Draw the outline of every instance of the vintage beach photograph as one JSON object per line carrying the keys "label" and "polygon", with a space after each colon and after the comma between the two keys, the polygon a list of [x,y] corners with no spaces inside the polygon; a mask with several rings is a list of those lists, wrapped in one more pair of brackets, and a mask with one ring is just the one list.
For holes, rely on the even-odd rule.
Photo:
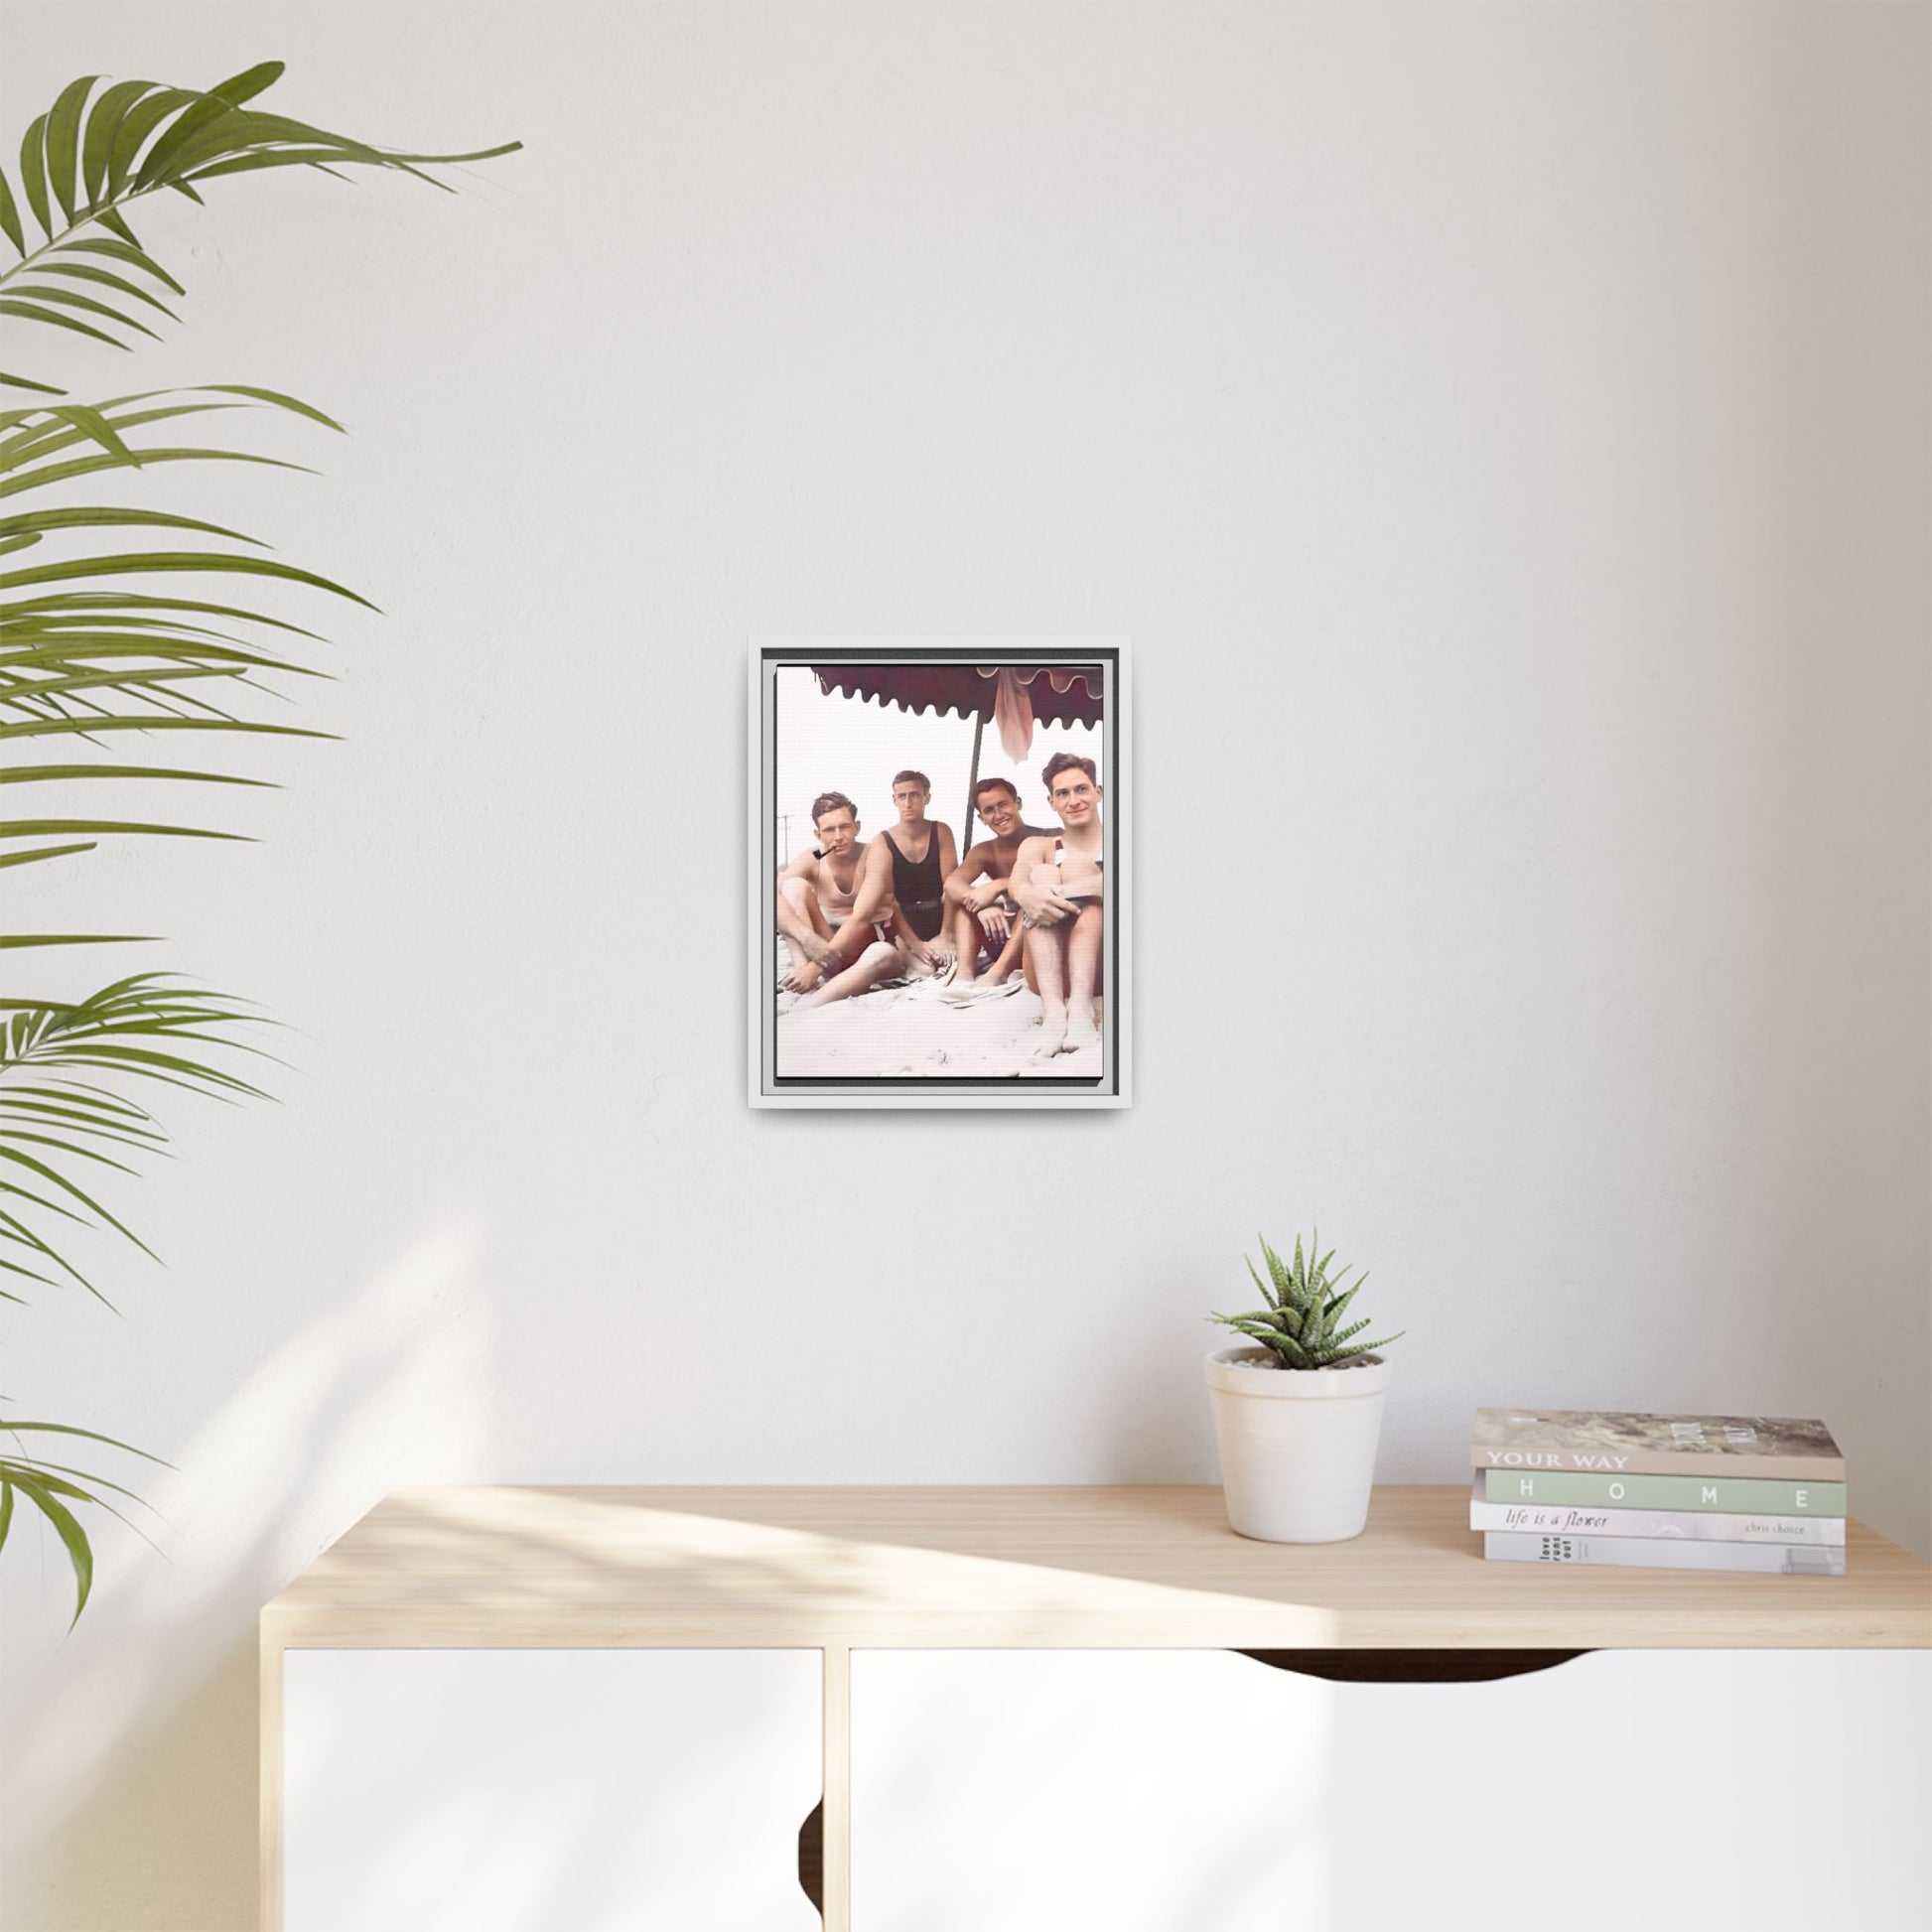
{"label": "vintage beach photograph", "polygon": [[753,880],[755,1098],[832,1096],[848,1104],[902,1104],[913,1094],[965,1104],[1118,1102],[1123,965],[1116,908],[1123,902],[1117,762],[1122,688],[1119,639],[1009,643],[832,643],[803,639],[756,646]]}

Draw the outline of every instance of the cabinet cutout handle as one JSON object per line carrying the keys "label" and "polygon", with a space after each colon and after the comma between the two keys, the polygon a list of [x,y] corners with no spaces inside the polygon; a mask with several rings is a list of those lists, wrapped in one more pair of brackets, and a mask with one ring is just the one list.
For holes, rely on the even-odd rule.
{"label": "cabinet cutout handle", "polygon": [[801,1824],[798,1835],[797,1869],[799,1886],[815,1909],[823,1919],[823,1802],[822,1798]]}
{"label": "cabinet cutout handle", "polygon": [[1280,1649],[1242,1650],[1237,1653],[1269,1667],[1338,1682],[1385,1683],[1453,1683],[1494,1681],[1548,1669],[1589,1653],[1579,1649]]}

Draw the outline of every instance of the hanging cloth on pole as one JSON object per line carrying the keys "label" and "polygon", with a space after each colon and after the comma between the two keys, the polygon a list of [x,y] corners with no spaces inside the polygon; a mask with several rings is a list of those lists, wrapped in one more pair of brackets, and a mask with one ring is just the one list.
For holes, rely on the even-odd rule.
{"label": "hanging cloth on pole", "polygon": [[1034,735],[1035,716],[1032,701],[1026,686],[1011,666],[1002,666],[998,671],[995,696],[994,717],[1003,749],[1014,763],[1022,763],[1026,760]]}

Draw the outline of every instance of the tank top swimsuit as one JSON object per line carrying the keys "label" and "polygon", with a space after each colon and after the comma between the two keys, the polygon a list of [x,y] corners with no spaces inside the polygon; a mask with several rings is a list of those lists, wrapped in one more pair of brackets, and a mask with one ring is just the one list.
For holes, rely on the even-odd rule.
{"label": "tank top swimsuit", "polygon": [[887,834],[892,854],[895,898],[907,924],[922,941],[934,939],[943,924],[943,900],[937,824],[930,826],[926,858],[916,863],[907,859],[891,833]]}
{"label": "tank top swimsuit", "polygon": [[836,932],[852,914],[852,900],[858,897],[858,878],[861,868],[851,854],[845,854],[852,867],[852,883],[842,886],[829,858],[813,847],[819,866],[819,904],[825,908],[825,922]]}

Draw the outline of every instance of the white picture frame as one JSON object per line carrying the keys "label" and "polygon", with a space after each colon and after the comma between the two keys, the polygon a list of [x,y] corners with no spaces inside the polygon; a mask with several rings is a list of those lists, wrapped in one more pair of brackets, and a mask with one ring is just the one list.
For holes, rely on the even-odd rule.
{"label": "white picture frame", "polygon": [[[1132,765],[1129,640],[1119,636],[759,636],[750,638],[748,658],[747,986],[748,1100],[754,1108],[827,1108],[1069,1110],[1125,1108],[1132,1100]],[[1022,1053],[1015,1028],[1037,1021],[1042,1004],[1027,985],[1001,1003],[999,1060],[952,1043],[987,1036],[987,1022],[970,1027],[949,1019],[939,988],[911,984],[860,994],[837,1019],[845,1040],[865,1040],[869,1016],[888,1013],[887,991],[906,1003],[894,1011],[894,1045],[913,1044],[902,1065],[888,1070],[876,1052],[848,1072],[828,1075],[821,1061],[826,1019],[780,987],[784,956],[776,920],[778,871],[811,824],[797,800],[840,783],[839,760],[816,757],[806,780],[789,753],[813,731],[847,733],[846,742],[888,746],[885,715],[944,721],[959,737],[958,769],[939,774],[931,722],[903,730],[905,742],[934,765],[931,817],[962,834],[953,841],[961,857],[972,842],[967,784],[957,774],[983,765],[990,734],[1006,735],[984,706],[977,717],[851,692],[851,682],[889,683],[900,666],[924,672],[969,667],[989,681],[1004,669],[1030,693],[1037,686],[1043,713],[1057,704],[1052,683],[1070,669],[1100,688],[1098,721],[1042,725],[1029,744],[1042,764],[1051,733],[1099,765],[1106,886],[1097,1052],[1041,1056],[1036,1044]],[[1025,801],[1029,823],[1052,831],[1042,782]],[[890,758],[881,771],[865,770],[868,800],[890,794]],[[818,724],[821,697],[843,707],[852,725]],[[778,742],[780,711],[815,722]],[[873,803],[865,842],[879,838],[885,810]],[[1021,790],[1032,793],[1028,770],[1020,768]]]}

